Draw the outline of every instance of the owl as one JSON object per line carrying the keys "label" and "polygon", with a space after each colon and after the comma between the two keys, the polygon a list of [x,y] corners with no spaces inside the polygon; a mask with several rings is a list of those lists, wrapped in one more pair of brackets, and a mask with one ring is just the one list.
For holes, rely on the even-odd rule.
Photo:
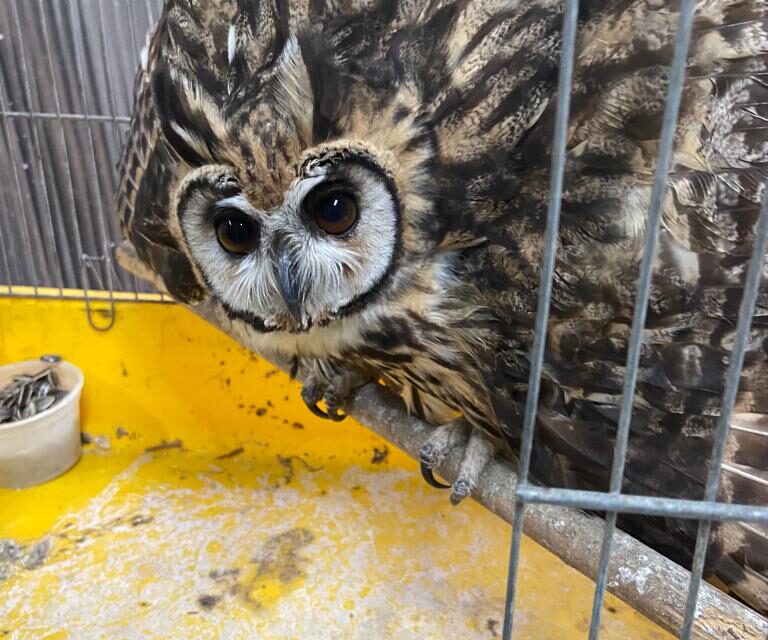
{"label": "owl", "polygon": [[[376,380],[398,391],[410,411],[436,425],[420,456],[425,478],[439,485],[431,472],[453,447],[462,447],[463,462],[450,496],[455,503],[470,494],[484,465],[494,454],[514,460],[519,447],[544,241],[562,25],[562,2],[553,0],[169,0],[148,40],[136,81],[135,109],[121,162],[116,206],[125,236],[150,275],[176,300],[192,306],[206,300],[246,346],[260,353],[289,355],[308,373],[302,395],[311,410],[338,421],[346,398],[363,382]],[[701,500],[762,192],[768,175],[768,8],[762,0],[703,0],[698,3],[652,281],[623,488],[626,493]],[[558,249],[531,473],[543,485],[605,491],[608,486],[642,248],[680,3],[657,0],[584,0],[580,6]],[[768,504],[768,293],[759,294],[720,487],[720,500]],[[768,612],[768,527],[727,522],[713,528],[706,572],[758,611]],[[626,514],[618,521],[625,530],[684,565],[690,564],[698,524],[693,521]]]}

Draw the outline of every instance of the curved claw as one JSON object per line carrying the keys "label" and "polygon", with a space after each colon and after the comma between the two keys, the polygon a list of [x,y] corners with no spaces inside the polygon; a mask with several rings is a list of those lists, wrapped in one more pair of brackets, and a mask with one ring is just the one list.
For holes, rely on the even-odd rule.
{"label": "curved claw", "polygon": [[324,399],[327,410],[327,419],[338,422],[343,421],[346,416],[345,414],[340,412],[343,400],[341,400],[339,395],[333,387],[327,389],[324,395]]}
{"label": "curved claw", "polygon": [[305,399],[305,404],[310,411],[317,416],[326,419],[332,419],[327,412],[323,411],[318,405],[317,402],[310,402]]}
{"label": "curved claw", "polygon": [[336,422],[341,422],[347,417],[345,413],[340,413],[338,409],[334,407],[325,414],[325,417],[330,420]]}
{"label": "curved claw", "polygon": [[431,486],[435,488],[442,489],[446,489],[451,488],[451,485],[445,484],[437,480],[433,474],[433,470],[429,467],[422,461],[420,464],[420,468],[422,476],[427,483]]}
{"label": "curved claw", "polygon": [[316,405],[322,398],[322,391],[315,385],[305,385],[301,391],[301,397],[307,408],[314,414],[322,418],[328,418],[327,414]]}
{"label": "curved claw", "polygon": [[304,398],[303,399],[305,404],[310,411],[317,416],[335,422],[340,422],[346,418],[346,414],[339,413],[337,409],[327,412],[323,410],[318,406],[317,401],[313,402]]}

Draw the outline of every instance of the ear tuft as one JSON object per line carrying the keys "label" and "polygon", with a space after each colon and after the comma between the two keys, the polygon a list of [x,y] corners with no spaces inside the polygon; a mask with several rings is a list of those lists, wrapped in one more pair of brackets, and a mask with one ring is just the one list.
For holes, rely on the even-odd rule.
{"label": "ear tuft", "polygon": [[215,162],[215,150],[225,136],[226,132],[219,108],[211,97],[193,80],[182,74],[173,72],[166,66],[162,66],[153,73],[151,84],[154,101],[161,128],[165,139],[182,160],[193,167]]}
{"label": "ear tuft", "polygon": [[295,36],[291,36],[286,42],[276,64],[276,70],[274,78],[275,87],[274,94],[282,114],[295,123],[296,129],[306,144],[311,143],[314,105],[312,86],[307,68],[298,42]]}

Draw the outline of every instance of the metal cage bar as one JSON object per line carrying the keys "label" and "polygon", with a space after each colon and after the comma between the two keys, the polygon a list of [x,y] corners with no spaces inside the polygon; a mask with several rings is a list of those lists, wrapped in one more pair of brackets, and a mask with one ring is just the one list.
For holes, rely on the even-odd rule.
{"label": "metal cage bar", "polygon": [[[43,38],[45,45],[46,58],[51,79],[51,86],[56,114],[61,122],[61,103],[57,78],[54,69],[54,59],[51,40],[42,0],[39,3],[42,22]],[[63,126],[59,126],[60,139],[64,154],[64,170],[66,174],[68,186],[67,194],[69,203],[73,211],[77,205],[75,195],[75,186],[72,174],[72,164]],[[75,249],[78,255],[83,255],[82,234],[77,216],[74,216],[74,233]],[[87,277],[83,276],[81,271],[80,286],[86,291],[89,287]],[[36,114],[39,119],[40,114]]]}
{"label": "metal cage bar", "polygon": [[594,511],[613,511],[617,512],[689,519],[709,518],[720,521],[731,521],[768,523],[768,507],[718,502],[711,500],[698,500],[676,499],[638,495],[555,488],[527,485],[517,487],[517,492],[524,502],[565,506]]}
{"label": "metal cage bar", "polygon": [[21,118],[45,120],[67,120],[93,122],[113,122],[127,124],[130,122],[130,117],[124,116],[115,116],[96,114],[57,113],[9,111],[2,111],[3,118]]}
{"label": "metal cage bar", "polygon": [[[554,147],[552,155],[552,173],[550,183],[550,196],[547,214],[543,263],[539,284],[534,339],[530,359],[531,367],[525,408],[517,482],[518,487],[527,487],[531,461],[540,385],[543,369],[549,312],[556,257],[562,192],[565,167],[569,117],[579,6],[578,0],[564,0],[562,48],[558,84],[558,99],[555,120]],[[518,491],[514,498],[515,504],[510,553],[502,640],[509,640],[512,634],[514,617],[514,609],[525,503]]]}
{"label": "metal cage bar", "polygon": [[[18,200],[18,211],[14,212],[14,207],[8,207],[7,211],[16,218],[20,212],[21,221],[17,226],[21,231],[22,242],[26,242],[30,247],[32,243],[29,233],[28,222],[29,217],[19,174],[19,164],[16,153],[11,148],[14,141],[19,143],[11,129],[8,121],[4,116],[4,112],[0,112],[0,117],[3,121],[4,134],[10,158],[9,166],[7,166],[8,172],[12,174],[16,193]],[[13,286],[12,280],[13,276],[10,267],[9,258],[10,254],[9,249],[11,242],[10,236],[8,241],[2,243],[6,262],[9,266],[8,275],[8,286]],[[38,272],[35,260],[30,260],[29,266],[33,279],[35,293],[37,293]],[[4,88],[0,85],[0,109],[4,110],[8,101]]]}
{"label": "metal cage bar", "polygon": [[[740,380],[748,338],[761,282],[766,250],[768,250],[768,186],[763,190],[763,200],[757,226],[757,230],[740,305],[737,332],[729,365],[717,429],[707,477],[704,500],[709,501],[715,500],[719,485],[724,459],[726,445]],[[694,621],[711,526],[711,519],[704,519],[699,524],[691,573],[692,577],[686,604],[685,617],[681,638],[686,639],[690,637]],[[768,508],[761,508],[766,522],[768,522]]]}
{"label": "metal cage bar", "polygon": [[[653,263],[657,249],[663,202],[671,163],[675,132],[685,80],[685,70],[693,23],[695,0],[682,0],[662,125],[661,137],[645,232],[645,236],[626,363],[626,370],[613,456],[609,490],[612,495],[621,494],[633,412],[640,356],[650,294]],[[605,525],[601,552],[599,573],[595,591],[588,639],[594,640],[598,637],[612,546],[613,535],[617,522],[617,511],[611,510],[605,514]]]}

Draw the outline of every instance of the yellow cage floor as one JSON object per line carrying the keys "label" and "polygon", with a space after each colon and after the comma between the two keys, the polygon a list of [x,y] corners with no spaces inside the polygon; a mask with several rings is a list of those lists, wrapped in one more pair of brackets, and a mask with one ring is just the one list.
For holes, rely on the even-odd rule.
{"label": "yellow cage floor", "polygon": [[[451,508],[445,493],[427,487],[411,459],[350,419],[336,425],[313,417],[300,402],[298,387],[266,361],[259,360],[184,309],[172,305],[120,302],[114,327],[103,334],[89,329],[82,301],[0,298],[0,365],[54,351],[76,364],[86,373],[81,425],[93,440],[74,469],[50,483],[20,491],[0,490],[0,639],[199,638],[245,639],[494,638],[501,635],[510,529],[504,522],[471,501]],[[527,538],[523,544],[516,638],[563,640],[586,637],[593,584]],[[672,638],[622,602],[609,595],[601,638],[629,640]]]}

